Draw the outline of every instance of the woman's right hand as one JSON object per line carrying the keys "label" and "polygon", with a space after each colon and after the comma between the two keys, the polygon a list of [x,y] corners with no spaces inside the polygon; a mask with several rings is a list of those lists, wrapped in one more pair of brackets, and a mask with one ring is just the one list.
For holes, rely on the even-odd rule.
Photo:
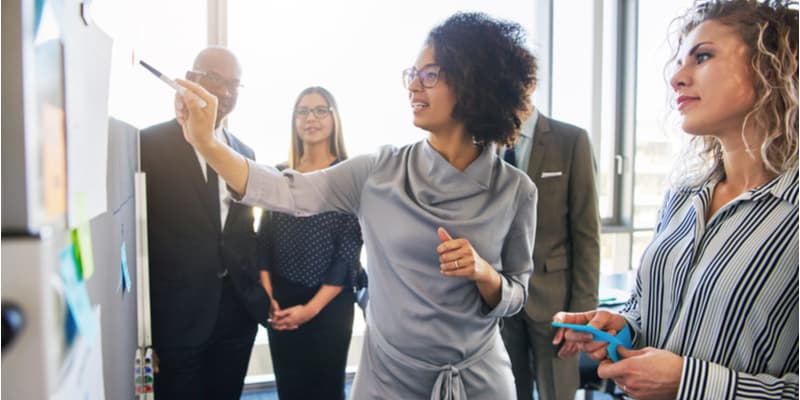
{"label": "woman's right hand", "polygon": [[271,299],[270,307],[270,311],[269,316],[270,320],[272,320],[277,312],[281,311],[279,304],[275,298]]}
{"label": "woman's right hand", "polygon": [[[201,149],[215,141],[213,134],[215,125],[218,101],[216,97],[208,92],[201,86],[193,82],[180,79],[176,79],[177,83],[186,89],[185,94],[176,93],[175,104],[175,112],[178,123],[182,126],[185,139],[193,146]],[[204,107],[200,106],[199,99],[203,99],[208,104]]]}
{"label": "woman's right hand", "polygon": [[[558,328],[553,340],[553,345],[559,345],[563,340],[564,343],[558,353],[559,357],[568,357],[582,351],[586,353],[591,358],[598,361],[608,358],[607,348],[608,342],[595,341],[593,337],[590,333],[578,332],[565,328]],[[627,322],[622,315],[604,310],[595,310],[581,313],[573,313],[559,312],[553,317],[553,321],[581,325],[589,324],[596,328],[607,332],[614,335],[624,329]]]}

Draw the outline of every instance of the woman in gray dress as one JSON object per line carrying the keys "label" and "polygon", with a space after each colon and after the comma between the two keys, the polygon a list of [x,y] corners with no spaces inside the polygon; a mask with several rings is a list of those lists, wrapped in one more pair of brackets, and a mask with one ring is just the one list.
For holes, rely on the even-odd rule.
{"label": "woman in gray dress", "polygon": [[[531,107],[528,94],[535,84],[536,60],[524,46],[524,32],[518,24],[496,20],[480,13],[459,13],[432,29],[414,66],[403,73],[415,125],[429,132],[427,139],[398,148],[385,146],[376,154],[355,157],[327,169],[305,174],[291,170],[281,171],[245,160],[211,136],[216,99],[196,85],[181,81],[189,90],[175,108],[186,137],[227,182],[241,202],[302,216],[328,211],[355,213],[361,224],[370,265],[370,299],[364,345],[353,392],[355,399],[512,399],[515,393],[510,363],[499,334],[498,321],[519,311],[526,300],[527,283],[533,268],[532,257],[535,231],[537,191],[527,175],[502,161],[496,154],[495,144],[512,144]],[[211,107],[197,107],[197,98],[204,98]]]}

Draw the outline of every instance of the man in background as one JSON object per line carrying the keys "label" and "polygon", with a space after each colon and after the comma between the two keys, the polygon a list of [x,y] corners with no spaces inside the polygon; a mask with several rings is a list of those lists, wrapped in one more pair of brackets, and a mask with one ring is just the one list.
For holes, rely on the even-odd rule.
{"label": "man in background", "polygon": [[[152,333],[154,347],[159,363],[154,385],[156,399],[240,399],[258,322],[266,325],[269,309],[269,298],[259,282],[257,268],[258,250],[252,208],[231,201],[225,183],[184,138],[180,124],[175,119],[144,129],[141,133],[141,169],[146,173]],[[186,78],[199,84],[219,98],[215,134],[246,158],[254,158],[254,152],[223,127],[222,122],[235,107],[242,70],[233,53],[222,47],[210,47],[200,52]]]}
{"label": "man in background", "polygon": [[523,310],[516,315],[505,319],[501,333],[511,359],[518,399],[532,399],[534,379],[540,399],[572,400],[579,385],[579,358],[575,356],[561,360],[551,342],[556,331],[551,325],[553,315],[562,309],[574,312],[596,309],[599,272],[599,219],[594,160],[589,138],[585,130],[548,118],[534,109],[529,119],[522,125],[520,138],[513,147],[504,150],[504,159],[527,173],[539,189],[537,227],[533,258],[534,270],[529,282],[529,296]]}

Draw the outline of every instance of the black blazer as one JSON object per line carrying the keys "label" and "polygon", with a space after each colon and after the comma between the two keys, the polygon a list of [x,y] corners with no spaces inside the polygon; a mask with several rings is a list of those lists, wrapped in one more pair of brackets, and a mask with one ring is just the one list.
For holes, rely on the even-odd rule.
{"label": "black blazer", "polygon": [[[259,282],[257,265],[258,259],[258,240],[253,229],[252,208],[232,202],[222,232],[218,230],[220,214],[212,210],[201,168],[193,148],[184,139],[180,125],[174,119],[145,129],[141,133],[141,166],[146,175],[151,314],[152,330],[154,346],[191,346],[201,344],[211,336],[217,316],[223,280],[217,276],[227,269],[239,301],[255,320],[265,325],[269,310],[269,298]],[[231,148],[250,159],[254,157],[254,151],[226,131]]]}

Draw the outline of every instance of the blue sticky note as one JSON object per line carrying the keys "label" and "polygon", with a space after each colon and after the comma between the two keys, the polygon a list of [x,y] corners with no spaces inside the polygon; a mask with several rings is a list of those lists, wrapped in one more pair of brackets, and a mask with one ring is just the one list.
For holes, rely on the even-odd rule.
{"label": "blue sticky note", "polygon": [[64,286],[64,293],[69,312],[74,320],[81,335],[85,337],[89,343],[93,342],[99,328],[97,319],[92,311],[85,282],[79,278],[74,250],[71,244],[60,253],[60,266],[59,270]]}
{"label": "blue sticky note", "polygon": [[122,285],[122,289],[125,291],[130,292],[131,288],[131,281],[127,262],[126,245],[124,241],[121,246],[120,255],[121,253],[121,267]]}

